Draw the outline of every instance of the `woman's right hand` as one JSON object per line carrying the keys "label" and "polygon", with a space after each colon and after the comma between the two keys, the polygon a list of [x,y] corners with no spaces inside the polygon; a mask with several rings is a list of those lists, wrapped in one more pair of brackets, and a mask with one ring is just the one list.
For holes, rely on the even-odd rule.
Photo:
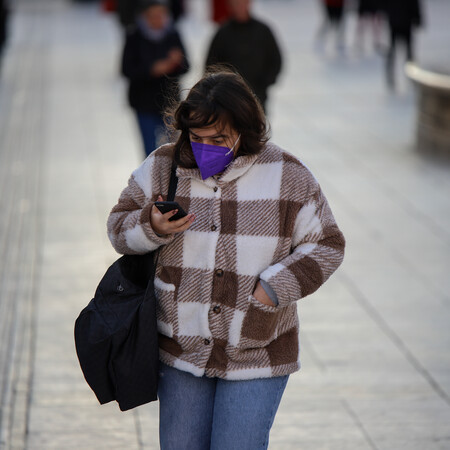
{"label": "woman's right hand", "polygon": [[[163,214],[162,214],[154,204],[151,209],[150,216],[150,221],[152,228],[156,234],[161,235],[168,235],[182,232],[186,230],[191,226],[195,219],[195,214],[190,214],[177,220],[169,221],[170,218],[177,213],[178,210],[173,210]],[[157,200],[162,202],[163,198],[160,195]]]}

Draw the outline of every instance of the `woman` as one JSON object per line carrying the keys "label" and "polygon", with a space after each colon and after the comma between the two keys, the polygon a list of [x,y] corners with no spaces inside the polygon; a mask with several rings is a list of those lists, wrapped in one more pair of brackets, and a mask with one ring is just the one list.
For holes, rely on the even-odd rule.
{"label": "woman", "polygon": [[[227,72],[207,73],[190,91],[186,99],[179,104],[170,121],[179,133],[177,142],[158,148],[135,170],[108,219],[108,233],[114,248],[120,253],[143,253],[161,247],[155,281],[158,300],[158,327],[160,335],[160,440],[162,449],[267,449],[270,429],[289,375],[299,369],[298,323],[296,301],[317,290],[342,262],[344,247],[344,239],[315,178],[298,159],[268,141],[266,122],[260,105],[240,75]],[[161,214],[153,202],[166,198],[172,161],[177,163],[178,186],[175,199],[189,215],[175,221],[169,220],[176,211]]]}

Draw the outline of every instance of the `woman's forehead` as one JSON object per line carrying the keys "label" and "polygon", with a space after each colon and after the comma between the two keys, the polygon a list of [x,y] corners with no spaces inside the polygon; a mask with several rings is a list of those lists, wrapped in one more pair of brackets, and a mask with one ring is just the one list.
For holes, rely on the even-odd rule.
{"label": "woman's forehead", "polygon": [[236,133],[229,125],[225,124],[220,124],[216,123],[211,125],[203,127],[191,127],[189,131],[195,134],[195,135],[203,137],[216,136],[225,136],[223,137],[229,136]]}

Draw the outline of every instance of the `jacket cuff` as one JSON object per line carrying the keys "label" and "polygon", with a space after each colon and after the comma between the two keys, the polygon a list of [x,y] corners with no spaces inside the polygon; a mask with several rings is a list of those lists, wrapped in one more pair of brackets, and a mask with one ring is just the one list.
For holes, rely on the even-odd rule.
{"label": "jacket cuff", "polygon": [[260,279],[270,285],[270,287],[274,292],[277,298],[279,307],[285,307],[301,298],[301,289],[295,276],[292,272],[283,265],[278,263],[272,266],[271,266],[261,273]]}
{"label": "jacket cuff", "polygon": [[174,238],[174,234],[166,235],[160,235],[155,232],[152,227],[150,221],[150,213],[153,203],[148,204],[150,205],[145,206],[142,210],[140,220],[141,226],[144,232],[146,237],[152,242],[158,246],[165,245],[171,242]]}

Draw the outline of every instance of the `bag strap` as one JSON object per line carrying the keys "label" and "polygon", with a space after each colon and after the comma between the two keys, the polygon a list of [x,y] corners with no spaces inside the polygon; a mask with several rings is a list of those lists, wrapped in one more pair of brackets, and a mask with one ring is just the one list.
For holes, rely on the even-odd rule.
{"label": "bag strap", "polygon": [[[171,167],[171,172],[168,191],[167,200],[169,201],[173,201],[175,197],[178,182],[178,178],[176,175],[176,170],[177,166],[174,160]],[[152,269],[150,273],[150,280],[153,280],[156,272],[156,269],[159,257],[159,253],[160,249],[158,248],[152,256],[152,253],[147,254],[152,258],[154,262],[153,261]]]}
{"label": "bag strap", "polygon": [[167,201],[173,201],[175,197],[178,181],[178,179],[176,175],[176,170],[177,166],[175,162],[176,161],[173,161],[171,169],[171,173],[168,191]]}

